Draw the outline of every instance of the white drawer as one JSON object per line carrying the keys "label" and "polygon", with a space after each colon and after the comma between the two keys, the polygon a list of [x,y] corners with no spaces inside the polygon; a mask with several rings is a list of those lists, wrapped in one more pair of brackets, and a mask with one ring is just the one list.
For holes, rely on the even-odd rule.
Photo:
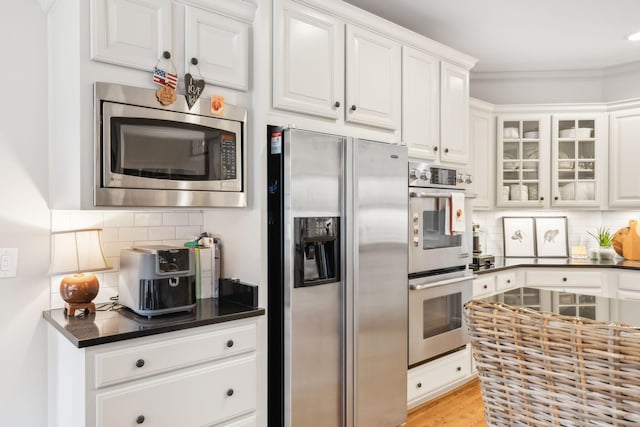
{"label": "white drawer", "polygon": [[526,282],[527,286],[547,286],[561,288],[601,287],[602,283],[602,273],[598,271],[571,271],[555,269],[554,270],[541,269],[537,270],[531,270],[526,272]]}
{"label": "white drawer", "polygon": [[96,427],[113,427],[134,426],[140,424],[156,427],[190,427],[209,426],[244,414],[248,414],[256,409],[256,361],[254,355],[225,362],[212,363],[188,371],[163,376],[133,385],[125,385],[109,391],[96,394]]}
{"label": "white drawer", "polygon": [[617,272],[618,289],[621,289],[633,291],[640,291],[640,272]]}
{"label": "white drawer", "polygon": [[501,291],[516,287],[517,285],[516,280],[516,276],[515,272],[510,272],[506,273],[499,273],[496,278],[496,290]]}
{"label": "white drawer", "polygon": [[495,284],[495,276],[491,275],[487,276],[481,276],[473,280],[473,297],[491,294],[495,292],[496,285]]}
{"label": "white drawer", "polygon": [[470,375],[470,353],[468,348],[456,352],[410,370],[408,376],[408,401],[411,401]]}
{"label": "white drawer", "polygon": [[256,323],[246,325],[226,328],[142,345],[135,345],[133,339],[130,346],[116,350],[106,351],[100,351],[95,354],[95,389],[172,370],[189,366],[208,361],[241,354],[256,350]]}

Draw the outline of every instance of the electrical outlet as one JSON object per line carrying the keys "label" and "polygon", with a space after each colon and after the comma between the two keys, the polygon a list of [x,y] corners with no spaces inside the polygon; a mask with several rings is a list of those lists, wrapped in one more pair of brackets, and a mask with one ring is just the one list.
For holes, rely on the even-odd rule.
{"label": "electrical outlet", "polygon": [[0,278],[9,278],[16,277],[17,269],[18,248],[0,248]]}

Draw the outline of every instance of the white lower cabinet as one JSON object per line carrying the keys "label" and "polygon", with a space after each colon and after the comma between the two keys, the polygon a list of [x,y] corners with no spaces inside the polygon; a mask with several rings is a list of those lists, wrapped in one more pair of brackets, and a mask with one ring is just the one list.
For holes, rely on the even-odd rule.
{"label": "white lower cabinet", "polygon": [[241,427],[258,425],[256,410],[257,406],[257,319],[245,319],[236,321],[82,348],[77,348],[55,329],[49,330],[49,378],[50,386],[49,401],[50,427],[117,427],[143,425],[158,427],[188,427],[211,426]]}
{"label": "white lower cabinet", "polygon": [[516,279],[516,272],[504,272],[496,274],[496,291],[500,292],[506,290],[519,286]]}
{"label": "white lower cabinet", "polygon": [[496,279],[495,275],[490,274],[488,275],[483,275],[473,280],[473,298],[492,294],[496,291]]}
{"label": "white lower cabinet", "polygon": [[412,408],[462,384],[470,379],[471,373],[470,351],[466,346],[464,349],[409,370],[408,377],[408,407]]}
{"label": "white lower cabinet", "polygon": [[534,269],[526,271],[525,276],[525,282],[526,286],[540,287],[541,288],[547,287],[566,292],[596,295],[603,295],[603,276],[602,271],[594,270],[596,271],[585,271],[581,267],[580,271],[574,271],[565,269],[547,268],[542,269]]}

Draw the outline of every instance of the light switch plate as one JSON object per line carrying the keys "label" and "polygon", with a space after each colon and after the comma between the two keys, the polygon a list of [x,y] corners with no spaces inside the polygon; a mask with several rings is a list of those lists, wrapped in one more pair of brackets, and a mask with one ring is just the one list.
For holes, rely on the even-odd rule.
{"label": "light switch plate", "polygon": [[9,278],[16,277],[17,273],[17,266],[18,248],[0,248],[0,278]]}

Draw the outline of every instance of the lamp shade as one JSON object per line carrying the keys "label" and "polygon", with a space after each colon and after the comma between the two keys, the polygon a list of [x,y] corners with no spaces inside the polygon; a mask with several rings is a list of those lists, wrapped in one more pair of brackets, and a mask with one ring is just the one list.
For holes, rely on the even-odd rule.
{"label": "lamp shade", "polygon": [[101,229],[96,228],[92,229],[85,229],[55,232],[52,233],[52,250],[51,263],[49,272],[51,275],[77,273],[98,271],[110,269],[103,252],[101,236]]}

